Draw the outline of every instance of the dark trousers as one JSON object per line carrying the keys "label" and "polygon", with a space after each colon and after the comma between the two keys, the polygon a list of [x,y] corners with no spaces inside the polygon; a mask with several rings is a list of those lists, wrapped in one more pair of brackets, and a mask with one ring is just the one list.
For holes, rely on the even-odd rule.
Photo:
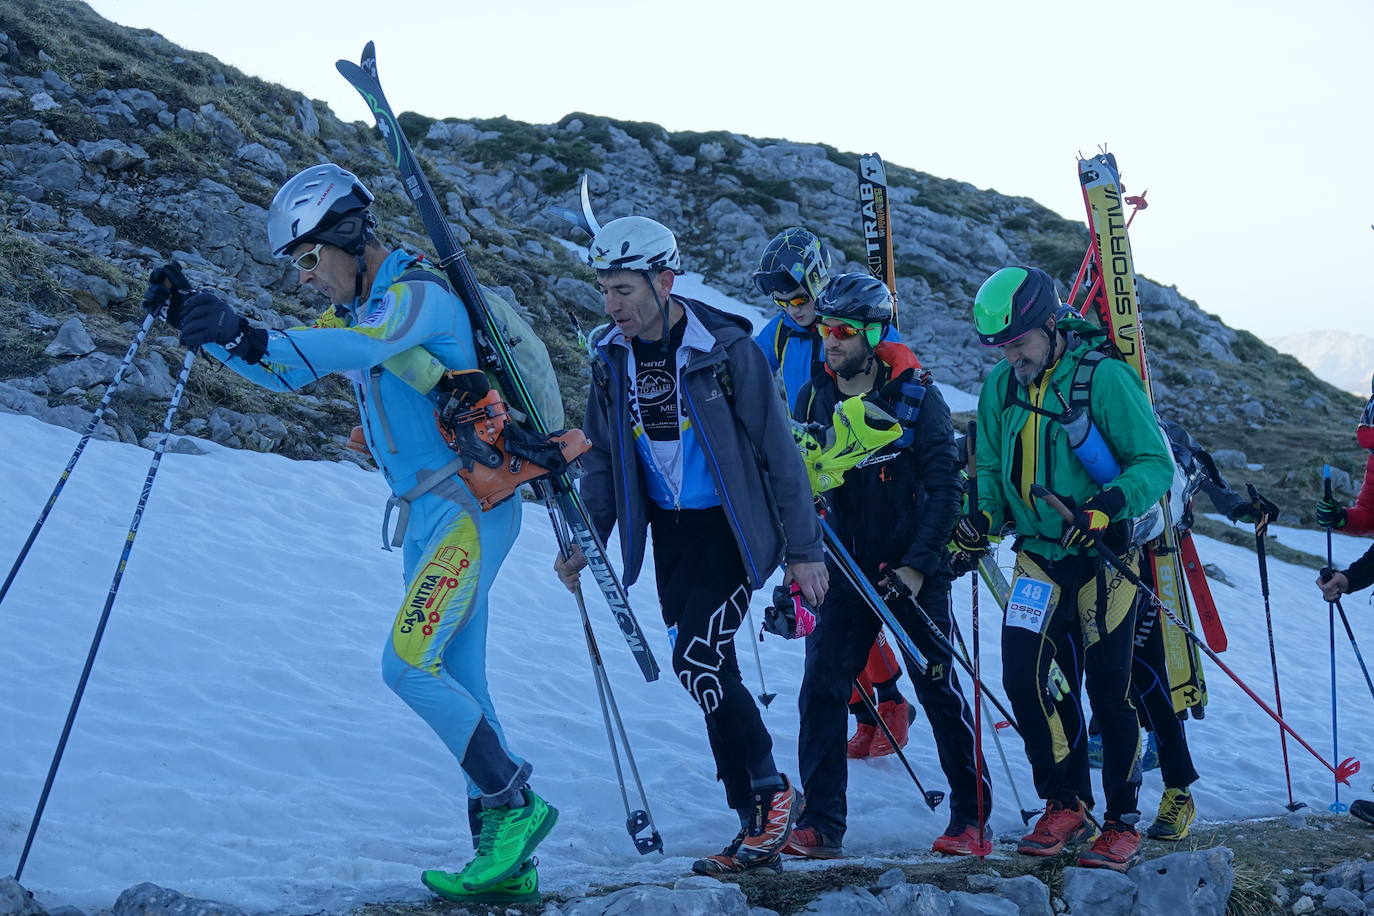
{"label": "dark trousers", "polygon": [[719,780],[723,781],[728,805],[738,811],[751,805],[750,767],[771,759],[772,741],[751,694],[742,682],[733,639],[748,606],[751,589],[732,532],[721,508],[693,510],[666,510],[652,506],[650,520],[658,590],[663,619],[673,637],[673,670],[687,691],[702,710]]}
{"label": "dark trousers", "polygon": [[[846,751],[848,703],[854,679],[864,668],[881,623],[867,603],[842,581],[842,574],[832,567],[830,574],[831,590],[818,611],[818,626],[806,639],[805,671],[800,694],[799,766],[806,802],[800,823],[817,829],[830,840],[841,841],[846,830],[848,761]],[[952,817],[967,824],[977,824],[973,712],[961,691],[950,654],[939,646],[911,602],[894,601],[888,606],[929,664],[923,676],[908,659],[907,667],[915,695],[930,720],[941,765],[949,784]],[[948,640],[953,639],[948,583],[927,578],[917,600]],[[991,788],[984,765],[984,817],[992,808]]]}
{"label": "dark trousers", "polygon": [[[1102,734],[1104,763],[1102,773],[1106,818],[1116,820],[1125,815],[1138,815],[1137,800],[1141,780],[1139,727],[1131,696],[1132,643],[1137,589],[1112,569],[1102,567],[1095,555],[1072,555],[1053,561],[1023,551],[1019,555],[1012,583],[1015,600],[1018,579],[1032,579],[1050,586],[1049,606],[1037,629],[1004,623],[1002,634],[1004,688],[1019,723],[1038,795],[1070,805],[1079,800],[1092,807],[1093,799],[1087,751],[1087,722],[1080,702],[1086,676],[1086,693]],[[1063,677],[1051,677],[1054,664]],[[1127,560],[1138,566],[1135,556]]]}
{"label": "dark trousers", "polygon": [[[1162,780],[1166,788],[1185,789],[1198,779],[1187,741],[1184,720],[1177,715],[1172,702],[1162,629],[1167,624],[1159,610],[1148,597],[1142,596],[1137,612],[1132,671],[1133,697],[1142,725],[1156,736]],[[1147,567],[1141,578],[1153,588],[1152,575]]]}

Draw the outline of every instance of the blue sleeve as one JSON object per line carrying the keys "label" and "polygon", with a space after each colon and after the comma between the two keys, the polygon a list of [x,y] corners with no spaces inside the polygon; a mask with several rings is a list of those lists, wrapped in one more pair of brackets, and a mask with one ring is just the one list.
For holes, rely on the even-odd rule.
{"label": "blue sleeve", "polygon": [[882,339],[884,341],[890,341],[901,342],[901,338],[895,327],[893,325],[889,324]]}
{"label": "blue sleeve", "polygon": [[250,364],[238,357],[229,355],[224,347],[217,344],[209,343],[202,346],[202,350],[212,356],[240,376],[260,386],[274,391],[283,392],[294,391],[320,378],[306,367],[292,368],[282,364],[269,362],[266,354],[258,364]]}
{"label": "blue sleeve", "polygon": [[332,372],[367,369],[414,347],[425,346],[450,369],[476,368],[477,362],[468,315],[460,301],[436,284],[413,282],[394,285],[387,290],[382,306],[365,323],[345,328],[312,328],[269,332],[268,349],[261,362],[290,370],[303,370],[308,379]]}
{"label": "blue sleeve", "polygon": [[754,340],[762,351],[772,373],[776,374],[780,368],[775,350],[775,342],[778,330],[778,326],[782,320],[782,315],[780,314],[771,320],[755,335]]}

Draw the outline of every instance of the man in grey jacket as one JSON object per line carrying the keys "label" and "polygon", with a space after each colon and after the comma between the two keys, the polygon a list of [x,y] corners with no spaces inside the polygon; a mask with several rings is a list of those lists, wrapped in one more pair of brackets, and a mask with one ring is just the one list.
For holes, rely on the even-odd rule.
{"label": "man in grey jacket", "polygon": [[[652,531],[657,590],[673,650],[674,672],[704,713],[710,743],[729,806],[740,815],[740,832],[722,853],[696,861],[694,872],[716,875],[765,868],[781,870],[780,854],[802,805],[800,796],[773,762],[771,738],[739,673],[733,642],[753,590],[761,587],[781,562],[813,607],[823,599],[829,583],[809,484],[769,370],[744,320],[671,293],[682,263],[672,232],[644,217],[622,217],[603,226],[591,243],[588,255],[613,324],[596,342],[585,429],[594,447],[583,459],[587,470],[579,489],[602,539],[619,523],[626,585],[634,583],[642,567],[647,531]],[[586,560],[578,552],[554,565],[565,585],[574,589]]]}

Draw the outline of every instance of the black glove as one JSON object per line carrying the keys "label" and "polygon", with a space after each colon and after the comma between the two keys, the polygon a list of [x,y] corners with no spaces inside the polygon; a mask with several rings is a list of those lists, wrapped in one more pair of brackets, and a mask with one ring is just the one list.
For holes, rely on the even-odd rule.
{"label": "black glove", "polygon": [[1261,495],[1256,491],[1252,490],[1253,501],[1239,503],[1230,510],[1227,514],[1228,519],[1233,522],[1243,522],[1253,524],[1259,524],[1262,519],[1275,520],[1279,514],[1280,510],[1274,503]]}
{"label": "black glove", "polygon": [[1066,497],[1063,501],[1074,513],[1074,522],[1064,522],[1060,542],[1062,547],[1071,548],[1096,544],[1111,523],[1114,516],[1125,508],[1125,495],[1119,488],[1109,487],[1087,500],[1079,507]]}
{"label": "black glove", "polygon": [[149,278],[149,284],[142,301],[142,305],[144,309],[155,314],[161,313],[165,320],[174,327],[179,327],[182,319],[182,308],[187,297],[191,292],[189,284],[178,262],[173,260],[151,270]]}
{"label": "black glove", "polygon": [[1339,504],[1335,499],[1319,499],[1316,505],[1316,519],[1319,526],[1324,528],[1339,529],[1345,527],[1347,520],[1346,509]]}
{"label": "black glove", "polygon": [[182,307],[181,344],[190,349],[210,343],[221,344],[231,355],[239,356],[251,364],[257,363],[265,352],[267,344],[267,334],[264,329],[253,328],[226,303],[213,293],[200,292],[187,299]]}
{"label": "black glove", "polygon": [[986,511],[975,511],[963,516],[958,523],[952,535],[953,545],[961,552],[975,558],[987,552],[990,548],[988,537],[991,526],[991,518]]}

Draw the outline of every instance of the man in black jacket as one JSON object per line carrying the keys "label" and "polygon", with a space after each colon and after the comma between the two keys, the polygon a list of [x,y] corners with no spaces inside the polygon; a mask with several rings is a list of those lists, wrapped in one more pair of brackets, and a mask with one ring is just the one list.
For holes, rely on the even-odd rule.
{"label": "man in black jacket", "polygon": [[[961,506],[960,472],[948,407],[905,344],[881,340],[894,315],[888,287],[868,274],[852,273],[834,278],[817,301],[827,367],[798,393],[793,416],[800,423],[829,428],[839,401],[862,396],[904,423],[901,437],[845,473],[842,485],[829,492],[828,520],[864,575],[877,585],[894,576],[907,588],[947,639],[954,638],[950,602],[951,571],[946,547]],[[862,669],[881,622],[862,597],[842,579],[832,576],[833,589],[817,611],[817,628],[807,637],[805,671],[800,697],[799,766],[808,802],[786,852],[818,858],[838,857],[846,824],[846,710],[853,680]],[[910,600],[894,600],[889,607],[928,661],[925,672],[911,671],[915,692],[931,723],[941,763],[951,787],[951,819],[947,831],[933,843],[936,852],[970,854],[978,839],[973,713],[960,690],[951,657],[935,639]],[[990,784],[983,780],[984,818],[991,806]]]}
{"label": "man in black jacket", "polygon": [[[714,875],[781,866],[780,854],[802,806],[800,795],[774,765],[771,738],[740,675],[733,642],[753,590],[762,586],[781,562],[810,602],[820,603],[827,589],[827,573],[807,478],[767,365],[744,320],[671,293],[682,263],[672,232],[654,220],[630,215],[607,223],[594,237],[588,255],[613,324],[596,341],[585,428],[593,444],[579,489],[603,542],[619,524],[626,586],[638,578],[650,530],[660,605],[672,646],[674,672],[703,713],[718,775],[742,828],[722,853],[696,861],[693,871]],[[554,563],[561,580],[574,589],[585,560],[579,551]]]}

